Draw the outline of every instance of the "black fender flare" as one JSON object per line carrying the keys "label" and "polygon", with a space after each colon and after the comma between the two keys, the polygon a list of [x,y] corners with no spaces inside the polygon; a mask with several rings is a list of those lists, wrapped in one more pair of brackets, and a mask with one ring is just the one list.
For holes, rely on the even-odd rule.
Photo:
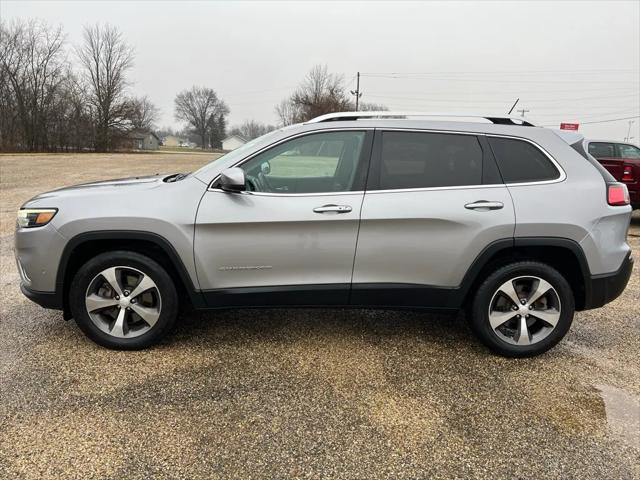
{"label": "black fender flare", "polygon": [[65,306],[67,301],[64,298],[65,281],[70,258],[74,250],[85,243],[98,240],[112,240],[116,241],[129,240],[136,240],[149,242],[160,248],[167,256],[178,274],[192,303],[195,308],[202,308],[205,304],[201,292],[195,287],[187,270],[181,258],[171,243],[162,236],[152,232],[129,230],[101,230],[81,233],[71,238],[65,246],[60,259],[56,276],[56,292],[62,300]]}

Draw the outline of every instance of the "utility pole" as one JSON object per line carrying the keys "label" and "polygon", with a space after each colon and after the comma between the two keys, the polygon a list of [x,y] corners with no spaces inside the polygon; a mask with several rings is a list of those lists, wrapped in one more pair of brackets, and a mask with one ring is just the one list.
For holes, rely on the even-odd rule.
{"label": "utility pole", "polygon": [[356,113],[358,111],[359,103],[359,99],[362,95],[362,91],[361,93],[359,88],[360,84],[360,72],[357,72],[357,81],[356,90],[351,90],[350,93],[355,96],[356,100],[355,101],[355,109]]}
{"label": "utility pole", "polygon": [[635,137],[630,136],[632,124],[636,122],[633,120],[629,120],[628,125],[628,131],[626,136],[624,139],[625,142],[629,142]]}
{"label": "utility pole", "polygon": [[521,112],[521,116],[524,117],[525,113],[529,112],[531,110],[526,109],[522,108],[524,109],[518,109],[517,112]]}

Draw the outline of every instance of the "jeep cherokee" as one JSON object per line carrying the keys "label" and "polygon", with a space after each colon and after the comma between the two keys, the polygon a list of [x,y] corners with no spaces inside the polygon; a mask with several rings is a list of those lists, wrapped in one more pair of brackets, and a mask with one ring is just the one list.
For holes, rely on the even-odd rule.
{"label": "jeep cherokee", "polygon": [[628,190],[584,151],[584,137],[543,128],[517,117],[479,117],[383,112],[331,114],[263,135],[194,172],[96,182],[43,193],[25,203],[19,212],[14,245],[23,294],[44,307],[64,310],[64,319],[73,318],[86,335],[99,344],[114,349],[142,349],[159,341],[175,323],[181,303],[200,309],[288,306],[310,306],[465,310],[476,337],[496,353],[514,357],[532,356],[550,349],[568,332],[575,311],[600,307],[621,295],[634,265],[626,239],[631,213]]}

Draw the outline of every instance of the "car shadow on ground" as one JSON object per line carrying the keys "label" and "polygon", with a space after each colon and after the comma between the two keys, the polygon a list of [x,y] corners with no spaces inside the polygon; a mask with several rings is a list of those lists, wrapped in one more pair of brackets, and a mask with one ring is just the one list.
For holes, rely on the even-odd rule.
{"label": "car shadow on ground", "polygon": [[220,310],[186,313],[180,316],[173,334],[162,343],[167,346],[175,344],[204,343],[211,348],[224,345],[244,345],[252,343],[281,343],[294,342],[312,337],[319,339],[331,339],[340,338],[346,341],[386,342],[393,341],[424,341],[437,343],[443,346],[454,346],[458,349],[463,345],[478,347],[462,313],[435,313],[430,311],[353,309],[267,308],[263,309]]}

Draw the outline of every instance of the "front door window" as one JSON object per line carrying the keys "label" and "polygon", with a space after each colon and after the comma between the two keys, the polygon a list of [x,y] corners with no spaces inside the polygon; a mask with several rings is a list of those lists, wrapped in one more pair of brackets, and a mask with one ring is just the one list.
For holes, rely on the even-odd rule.
{"label": "front door window", "polygon": [[360,161],[365,137],[365,131],[343,131],[311,134],[284,142],[256,156],[241,166],[245,173],[248,191],[268,193],[322,193],[351,191],[362,189],[358,177]]}

